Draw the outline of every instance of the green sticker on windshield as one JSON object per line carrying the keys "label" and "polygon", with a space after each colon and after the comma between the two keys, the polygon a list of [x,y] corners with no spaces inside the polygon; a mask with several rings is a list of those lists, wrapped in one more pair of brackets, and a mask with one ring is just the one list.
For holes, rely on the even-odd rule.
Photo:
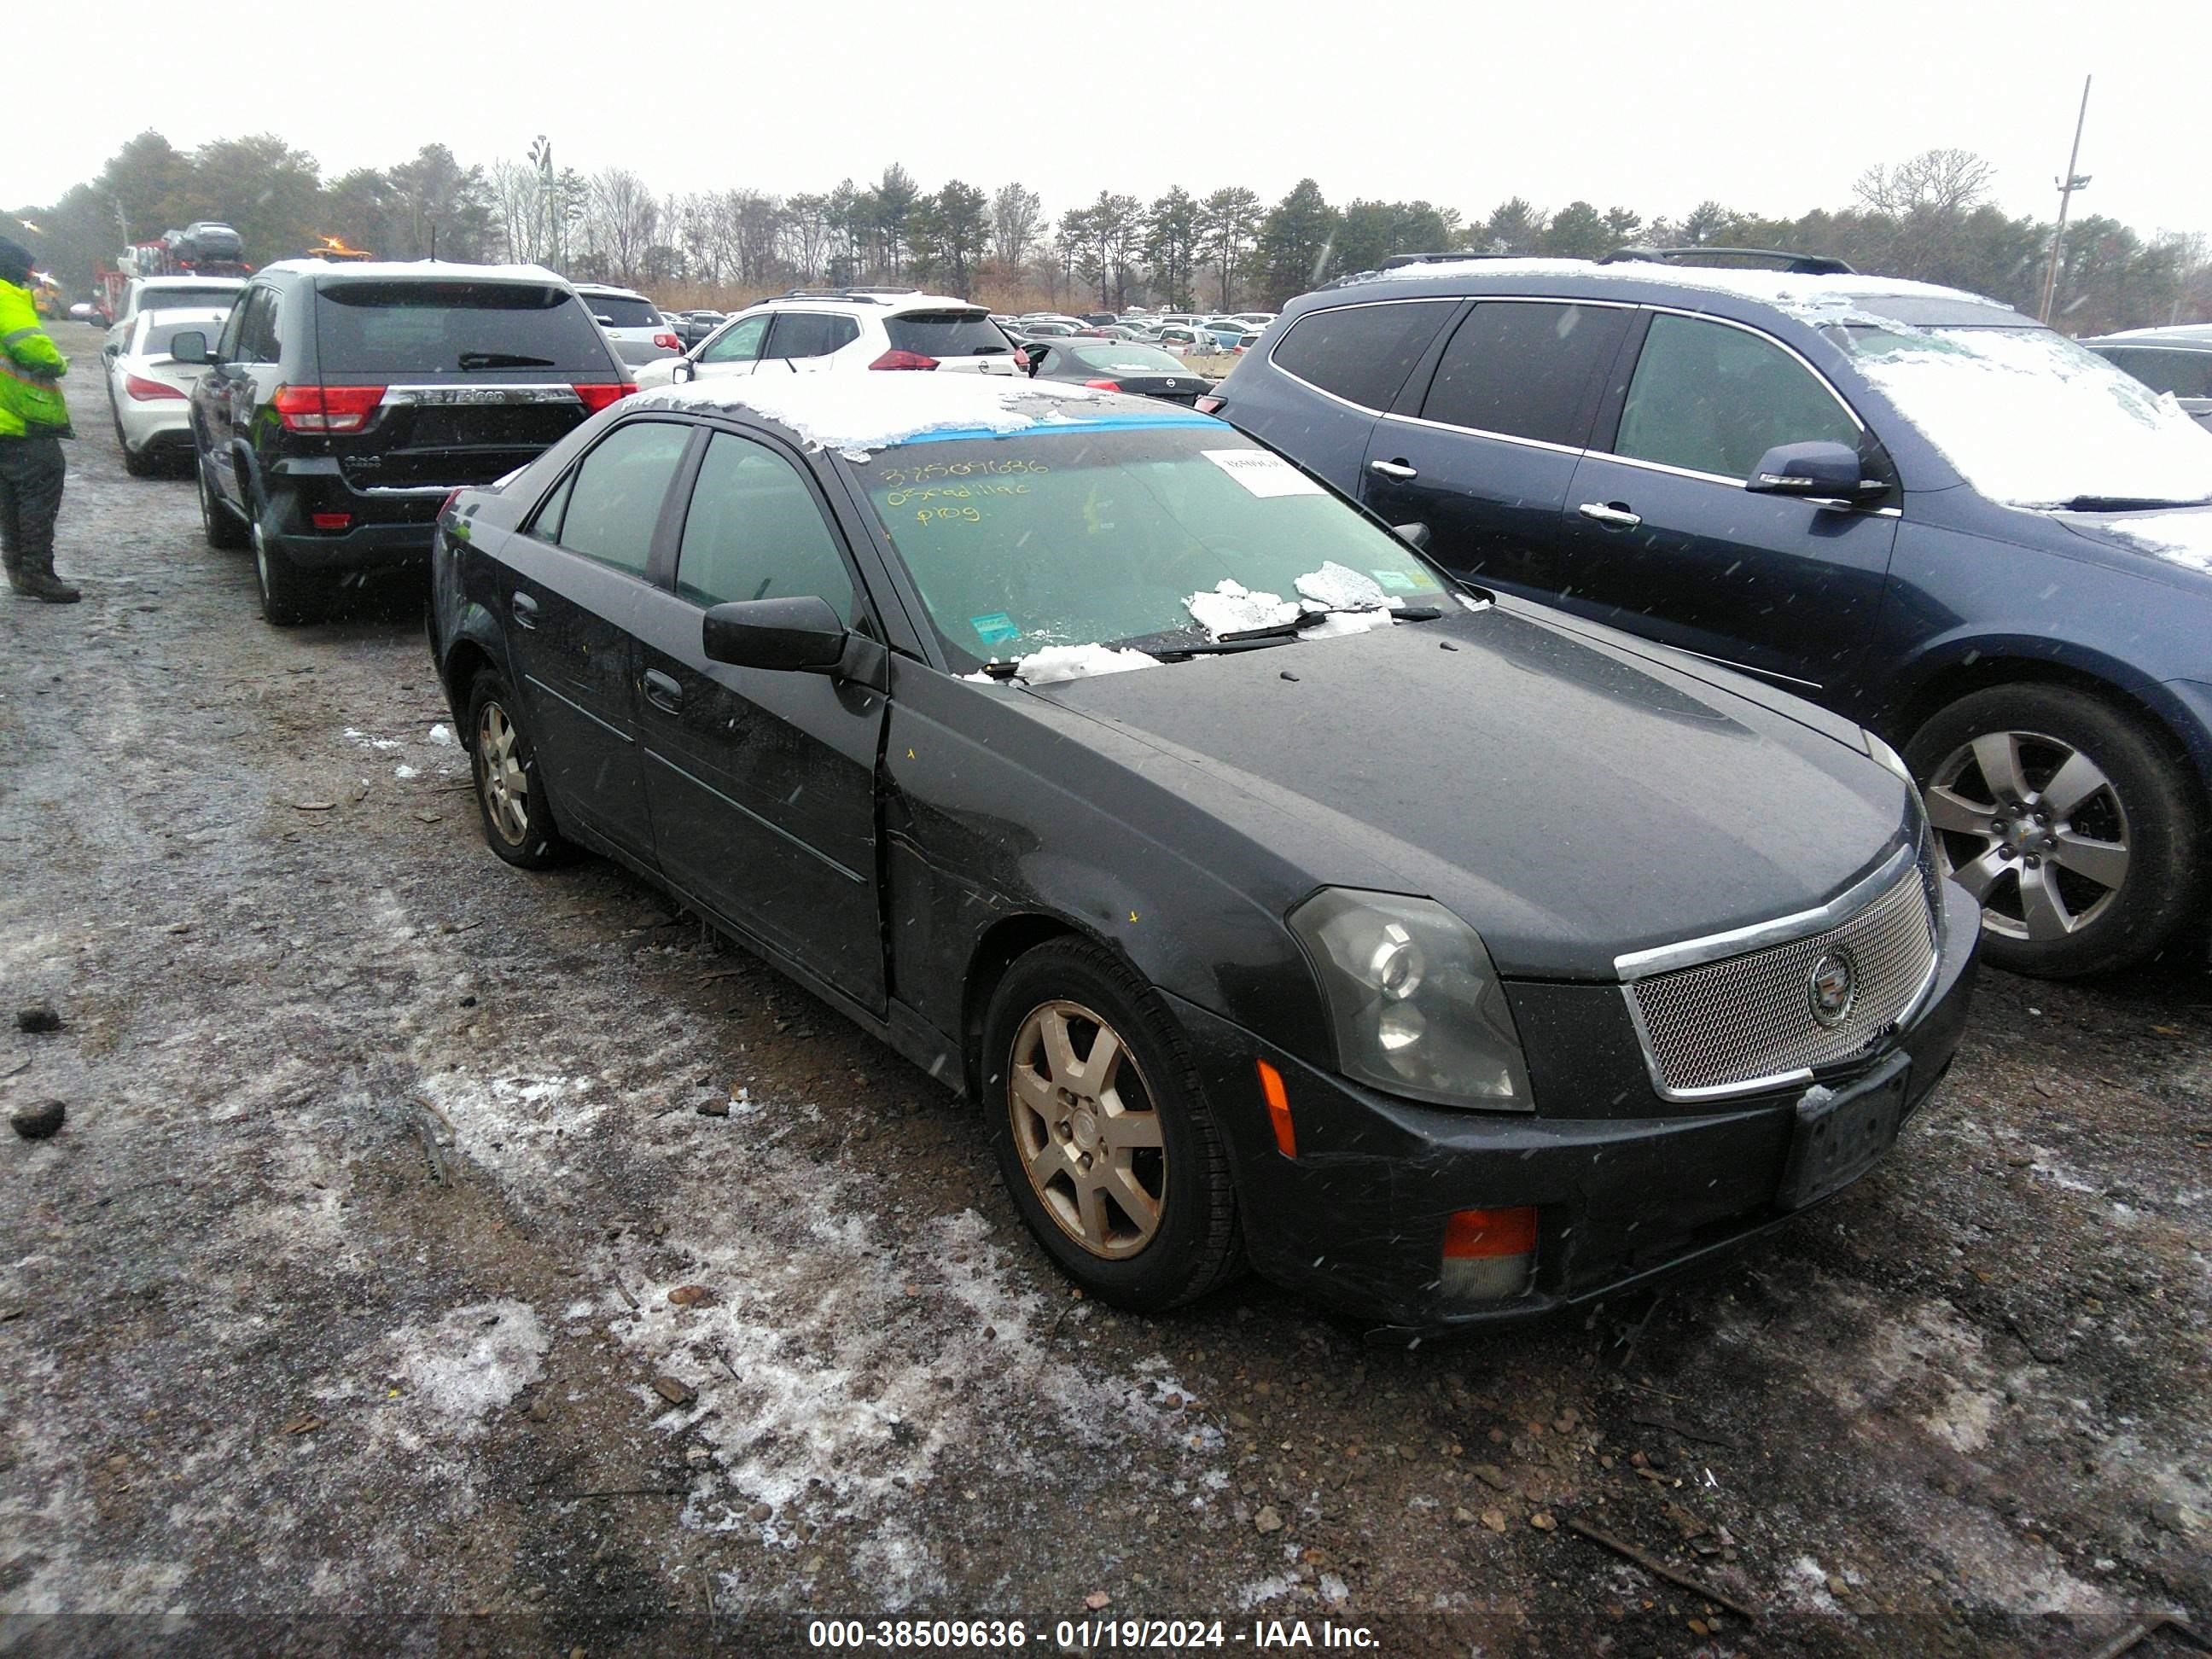
{"label": "green sticker on windshield", "polygon": [[1385,568],[1376,568],[1370,573],[1382,586],[1388,590],[1397,592],[1416,592],[1424,590],[1427,584],[1414,575],[1401,570]]}
{"label": "green sticker on windshield", "polygon": [[979,638],[986,644],[997,644],[1020,638],[1022,631],[1006,613],[993,613],[970,617],[970,625]]}

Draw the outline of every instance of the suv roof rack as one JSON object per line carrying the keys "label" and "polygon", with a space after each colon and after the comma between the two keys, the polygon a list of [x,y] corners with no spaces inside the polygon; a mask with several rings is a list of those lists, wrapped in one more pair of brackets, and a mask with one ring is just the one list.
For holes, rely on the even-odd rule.
{"label": "suv roof rack", "polygon": [[1613,250],[1596,262],[1601,264],[1645,262],[1665,264],[1692,264],[1717,258],[1774,261],[1787,274],[1812,275],[1856,275],[1856,269],[1845,261],[1828,256],[1771,248],[1705,246],[1665,247],[1626,246]]}
{"label": "suv roof rack", "polygon": [[817,289],[793,288],[776,298],[804,298],[841,299],[878,303],[884,303],[886,296],[901,297],[921,291],[909,287],[882,286],[851,286],[848,287]]}

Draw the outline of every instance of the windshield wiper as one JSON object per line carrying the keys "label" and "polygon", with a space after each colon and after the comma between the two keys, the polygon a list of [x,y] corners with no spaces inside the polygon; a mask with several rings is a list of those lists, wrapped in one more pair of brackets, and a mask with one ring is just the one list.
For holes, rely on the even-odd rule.
{"label": "windshield wiper", "polygon": [[536,356],[495,351],[464,351],[459,355],[458,364],[461,369],[546,368],[554,367],[553,360]]}
{"label": "windshield wiper", "polygon": [[[1261,628],[1225,632],[1204,641],[1184,643],[1170,631],[1137,636],[1116,642],[1122,647],[1141,650],[1164,659],[1178,660],[1192,656],[1232,653],[1266,647],[1299,639],[1304,631],[1334,614],[1364,615],[1370,608],[1308,606],[1289,621]],[[1389,613],[1398,622],[1423,622],[1437,620],[1445,613],[1435,606],[1397,608]]]}
{"label": "windshield wiper", "polygon": [[2075,512],[2129,512],[2212,505],[2212,499],[2184,500],[2084,495],[2062,503],[2062,510]]}

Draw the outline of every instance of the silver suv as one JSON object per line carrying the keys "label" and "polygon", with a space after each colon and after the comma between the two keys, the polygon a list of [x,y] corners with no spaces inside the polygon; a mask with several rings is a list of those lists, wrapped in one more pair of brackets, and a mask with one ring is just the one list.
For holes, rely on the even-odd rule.
{"label": "silver suv", "polygon": [[633,290],[609,285],[586,283],[574,285],[625,363],[637,366],[681,355],[683,346],[673,323],[665,318],[649,300]]}

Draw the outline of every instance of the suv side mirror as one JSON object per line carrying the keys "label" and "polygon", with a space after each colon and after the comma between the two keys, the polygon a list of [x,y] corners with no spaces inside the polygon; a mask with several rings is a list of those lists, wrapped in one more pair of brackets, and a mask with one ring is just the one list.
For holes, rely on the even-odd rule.
{"label": "suv side mirror", "polygon": [[1814,441],[1777,446],[1765,453],[1745,485],[1747,491],[1850,503],[1883,487],[1878,481],[1863,480],[1859,455],[1852,447],[1830,441]]}
{"label": "suv side mirror", "polygon": [[207,336],[202,331],[183,331],[173,336],[170,343],[170,356],[179,364],[206,364],[210,360]]}
{"label": "suv side mirror", "polygon": [[828,601],[815,595],[730,602],[711,607],[702,617],[702,651],[708,659],[737,666],[830,673],[836,672],[845,658],[848,629]]}
{"label": "suv side mirror", "polygon": [[672,384],[681,384],[689,382],[696,378],[696,368],[690,357],[683,357],[676,360],[669,368]]}

